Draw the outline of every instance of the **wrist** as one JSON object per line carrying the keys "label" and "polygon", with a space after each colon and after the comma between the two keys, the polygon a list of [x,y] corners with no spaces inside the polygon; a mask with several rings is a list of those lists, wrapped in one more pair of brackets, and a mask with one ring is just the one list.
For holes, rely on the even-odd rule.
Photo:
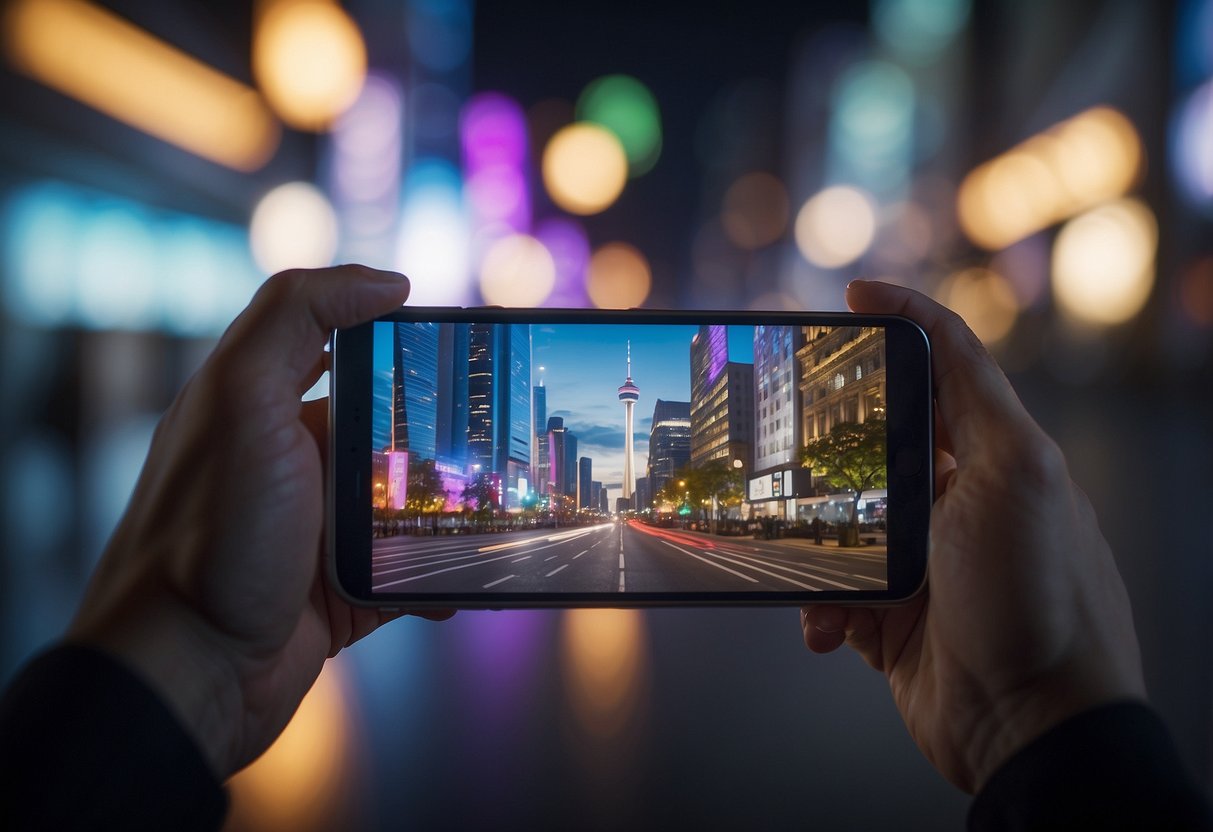
{"label": "wrist", "polygon": [[991,710],[988,719],[972,745],[970,762],[972,793],[980,792],[994,774],[1019,752],[1067,720],[1084,712],[1115,702],[1138,701],[1145,703],[1144,688],[1128,685],[1091,685],[1083,680],[1063,679],[1037,683],[1029,689],[1001,698]]}
{"label": "wrist", "polygon": [[192,612],[168,601],[140,604],[137,612],[93,616],[84,611],[68,632],[67,641],[93,647],[104,651],[132,671],[161,698],[199,748],[215,776],[223,781],[234,772],[236,751],[240,746],[240,689],[235,669],[216,642],[222,638],[206,629]]}

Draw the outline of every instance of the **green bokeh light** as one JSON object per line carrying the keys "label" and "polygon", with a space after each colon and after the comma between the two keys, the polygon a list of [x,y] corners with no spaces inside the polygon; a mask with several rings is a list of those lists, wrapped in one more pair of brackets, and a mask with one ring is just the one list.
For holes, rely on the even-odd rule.
{"label": "green bokeh light", "polygon": [[614,133],[623,145],[629,166],[629,176],[636,177],[652,169],[659,157],[662,144],[662,133],[660,115],[655,97],[643,83],[630,76],[617,74],[602,77],[590,83],[578,99],[576,113],[578,119],[597,123]]}

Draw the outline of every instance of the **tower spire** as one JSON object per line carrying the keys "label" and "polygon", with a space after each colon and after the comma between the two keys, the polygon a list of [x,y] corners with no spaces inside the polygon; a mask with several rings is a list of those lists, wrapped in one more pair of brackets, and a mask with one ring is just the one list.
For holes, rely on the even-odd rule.
{"label": "tower spire", "polygon": [[630,379],[631,377],[631,370],[630,347],[630,338],[627,342],[627,372],[626,377]]}

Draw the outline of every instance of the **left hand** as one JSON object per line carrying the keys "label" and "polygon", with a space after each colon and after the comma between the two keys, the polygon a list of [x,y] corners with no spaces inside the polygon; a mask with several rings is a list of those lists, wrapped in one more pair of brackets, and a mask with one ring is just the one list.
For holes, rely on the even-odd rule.
{"label": "left hand", "polygon": [[[324,452],[327,447],[327,401],[300,402],[324,369],[324,346],[331,330],[359,324],[401,306],[410,288],[403,276],[355,265],[287,272],[271,277],[225,334],[210,357],[180,393],[160,422],[129,506],[108,545],[67,638],[104,649],[139,673],[168,703],[203,750],[217,776],[224,779],[260,755],[281,732],[328,658],[398,615],[347,605],[332,589],[321,566]],[[451,612],[417,613],[438,620]]]}

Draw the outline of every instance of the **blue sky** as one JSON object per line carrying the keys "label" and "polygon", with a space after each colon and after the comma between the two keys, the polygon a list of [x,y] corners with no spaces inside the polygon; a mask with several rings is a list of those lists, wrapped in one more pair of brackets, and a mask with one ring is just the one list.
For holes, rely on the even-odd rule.
{"label": "blue sky", "polygon": [[[698,327],[674,325],[602,325],[537,324],[532,327],[532,383],[547,387],[547,416],[562,416],[566,425],[578,438],[578,455],[592,458],[593,478],[615,489],[621,484],[624,452],[624,408],[616,393],[626,377],[627,341],[631,341],[633,381],[641,391],[634,412],[634,447],[637,476],[644,474],[653,409],[657,399],[690,401],[690,342]],[[374,352],[376,415],[383,415],[384,433],[391,386],[391,339],[376,338]],[[753,327],[733,326],[729,328],[730,360],[750,363],[753,359]]]}

